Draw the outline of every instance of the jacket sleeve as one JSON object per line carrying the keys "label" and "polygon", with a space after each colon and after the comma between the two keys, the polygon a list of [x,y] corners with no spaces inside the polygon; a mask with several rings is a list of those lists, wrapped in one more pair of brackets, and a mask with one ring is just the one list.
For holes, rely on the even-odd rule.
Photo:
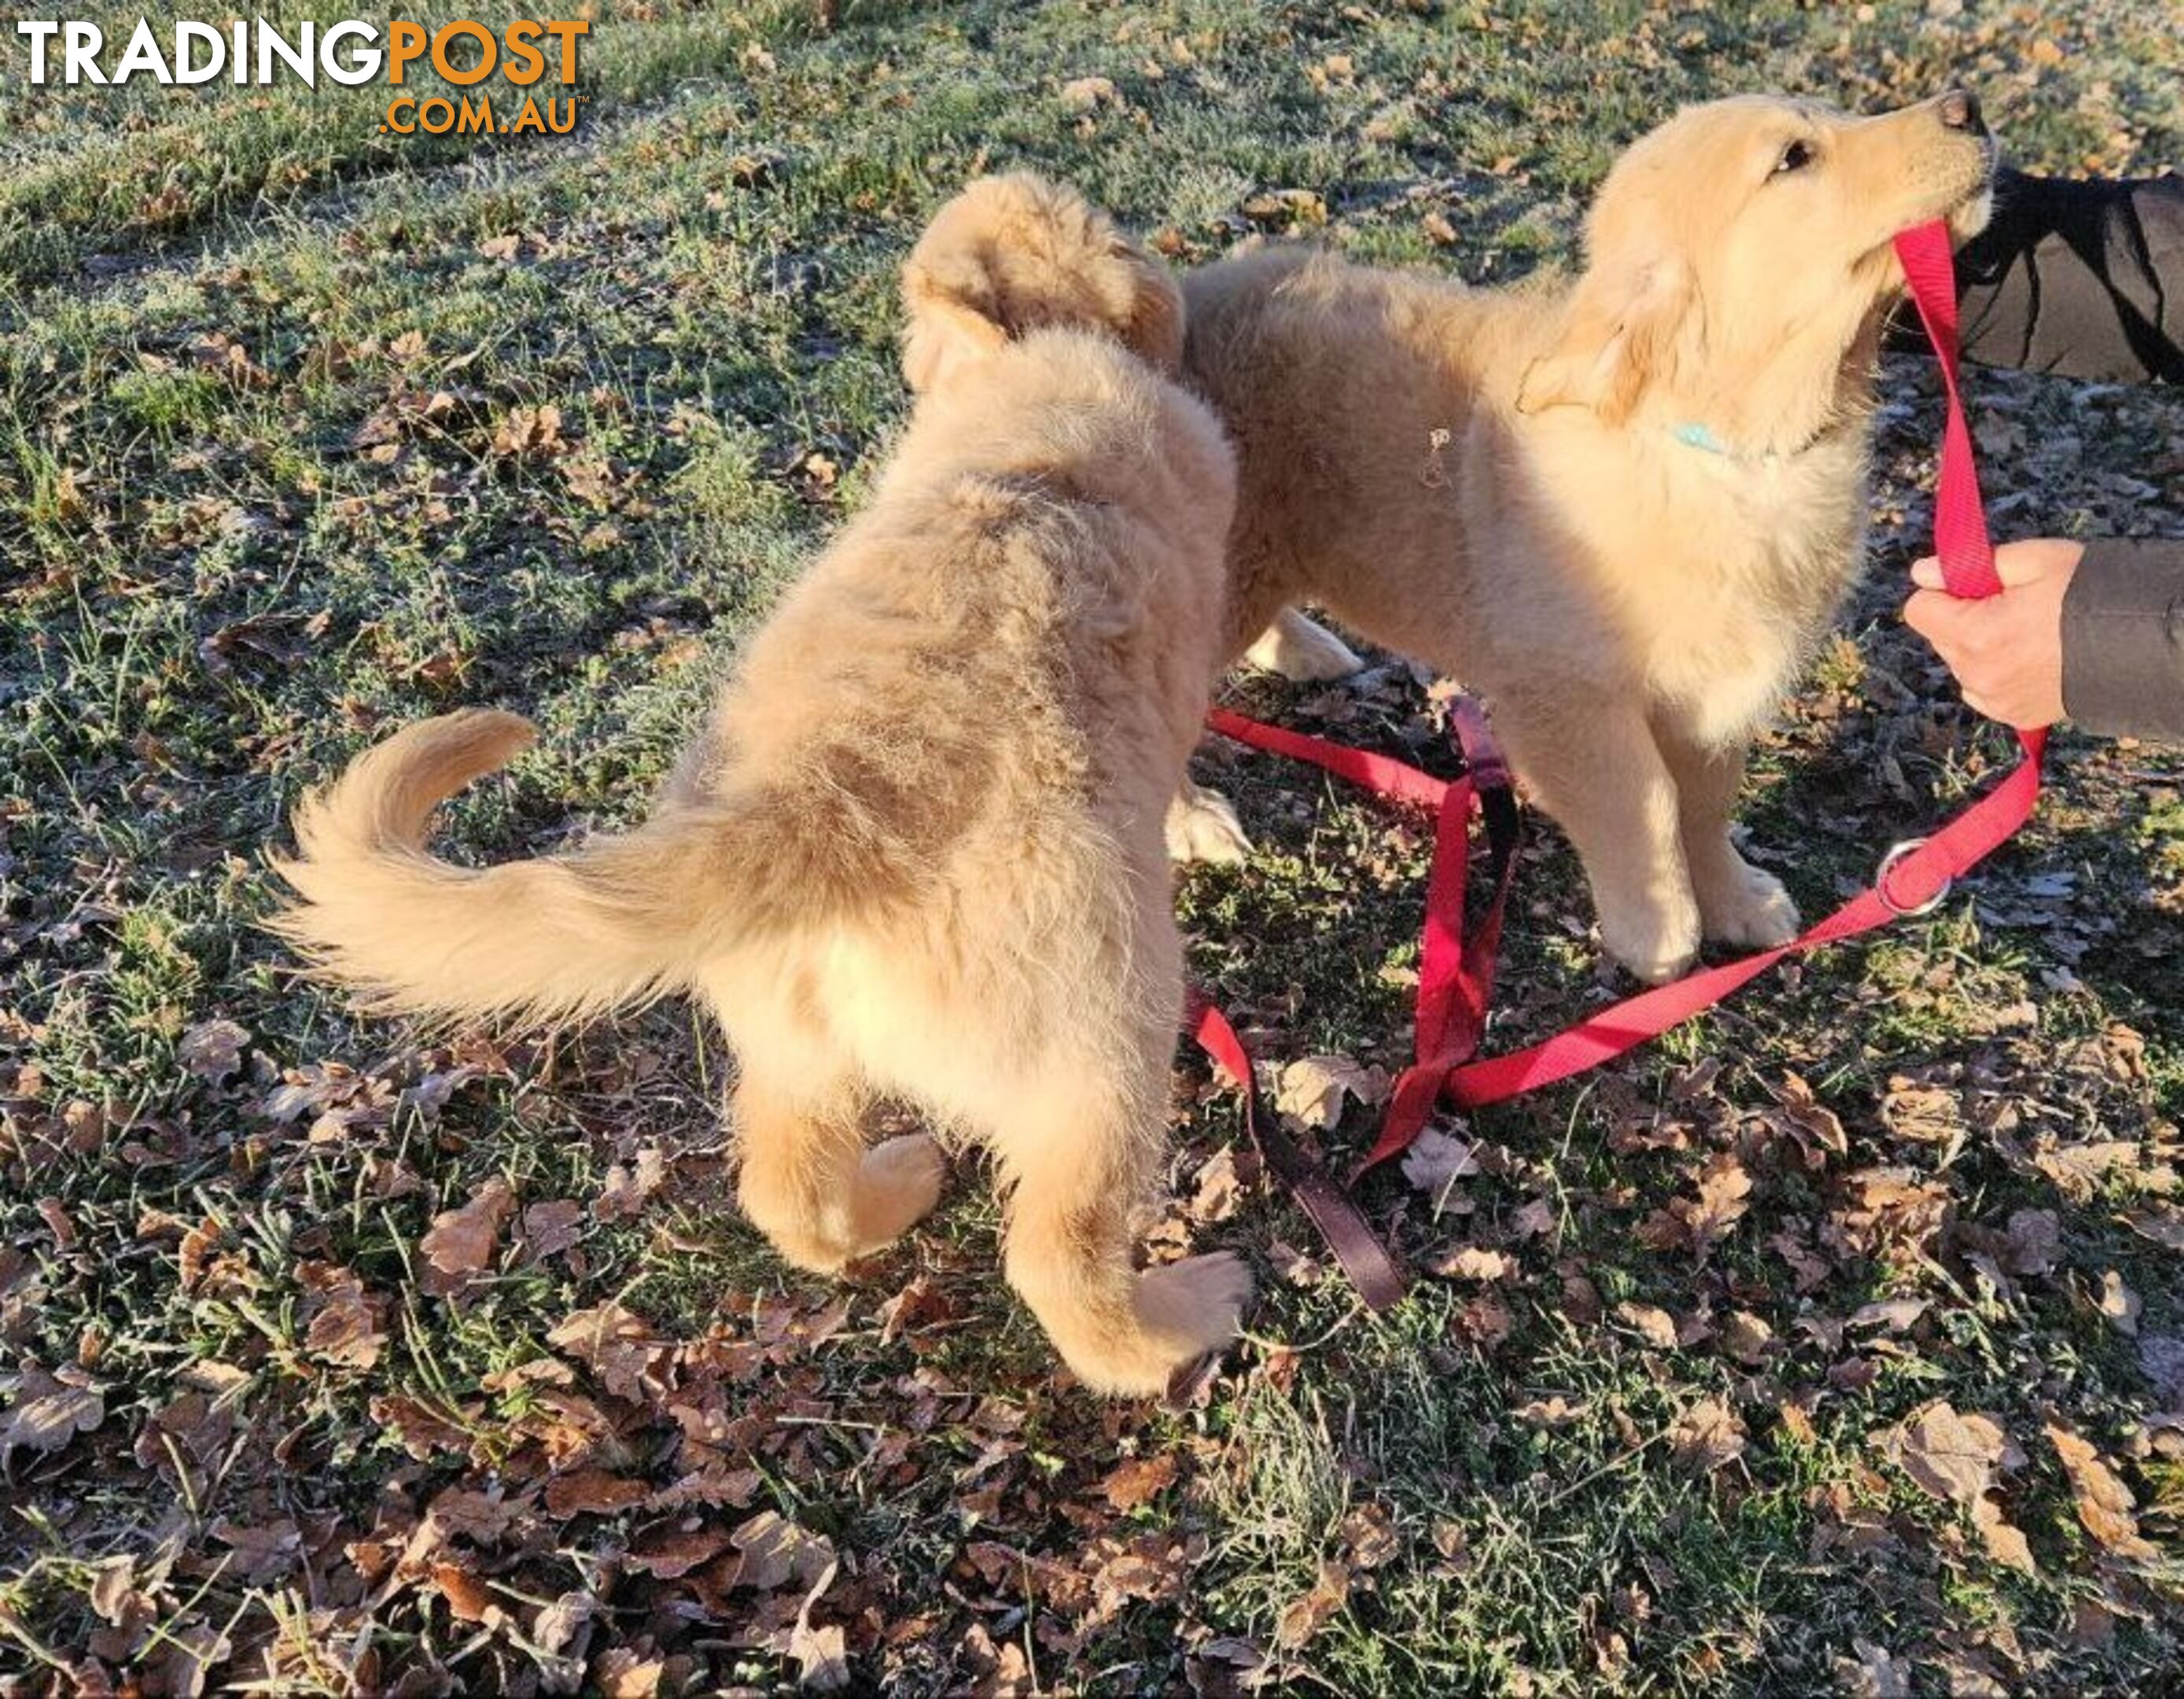
{"label": "jacket sleeve", "polygon": [[[2184,176],[2084,181],[2043,178],[2005,170],[1998,175],[1991,223],[1958,255],[1964,356],[1976,362],[2107,382],[2184,382]],[[1917,325],[1911,323],[1906,342],[1917,343]]]}
{"label": "jacket sleeve", "polygon": [[2063,615],[2063,692],[2067,717],[2090,731],[2111,735],[2184,741],[2184,539],[2123,540],[2089,541],[2069,588]]}

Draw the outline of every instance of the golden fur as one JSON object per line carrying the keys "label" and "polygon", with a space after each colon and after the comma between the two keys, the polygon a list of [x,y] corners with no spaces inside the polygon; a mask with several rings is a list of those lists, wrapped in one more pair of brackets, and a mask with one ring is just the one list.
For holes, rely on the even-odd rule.
{"label": "golden fur", "polygon": [[[1231,554],[1230,655],[1288,604],[1316,601],[1371,638],[1454,675],[1486,697],[1517,769],[1584,858],[1607,950],[1648,980],[1678,974],[1706,937],[1751,946],[1786,941],[1799,921],[1780,883],[1743,861],[1729,834],[1748,745],[1821,634],[1859,563],[1876,327],[1902,278],[1888,241],[1908,225],[1950,214],[1966,234],[1983,220],[1992,157],[1983,131],[1954,126],[1938,101],[1863,121],[1808,102],[1741,97],[1687,110],[1630,148],[1607,177],[1587,221],[1585,270],[1571,283],[1478,291],[1424,275],[1365,269],[1292,246],[1253,252],[1188,276],[1186,373],[1223,415],[1238,447],[1242,482]],[[1180,840],[1224,838],[1223,805],[1186,790]],[[1254,653],[1295,649],[1297,619],[1287,613]],[[1679,440],[1685,427],[1704,427],[1719,453]],[[1777,172],[1793,142],[1810,151],[1809,164]]]}
{"label": "golden fur", "polygon": [[710,722],[643,827],[560,856],[472,871],[433,859],[421,845],[434,805],[527,744],[531,727],[511,714],[471,710],[409,727],[366,754],[297,814],[298,856],[281,868],[300,897],[279,925],[314,961],[387,1010],[461,1018],[570,1018],[683,991],[714,1009],[739,1061],[733,1101],[744,1209],[788,1260],[828,1272],[892,1240],[932,1207],[944,1175],[941,1148],[924,1134],[867,1146],[864,1115],[878,1097],[911,1100],[940,1129],[990,1146],[1008,1200],[1006,1270],[1075,1372],[1095,1389],[1142,1395],[1233,1336],[1250,1281],[1235,1258],[1216,1255],[1136,1273],[1134,1217],[1157,1183],[1183,983],[1162,828],[1221,658],[1223,550],[1234,504],[1233,456],[1210,412],[1163,375],[1180,350],[1180,298],[1164,270],[1072,193],[1021,175],[978,183],[942,212],[905,269],[905,369],[921,398],[873,496],[749,643]]}

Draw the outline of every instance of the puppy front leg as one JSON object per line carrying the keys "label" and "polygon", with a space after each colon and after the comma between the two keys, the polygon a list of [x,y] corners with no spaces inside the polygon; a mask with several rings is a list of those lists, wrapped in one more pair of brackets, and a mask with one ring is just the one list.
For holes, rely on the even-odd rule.
{"label": "puppy front leg", "polygon": [[1747,862],[1730,839],[1734,809],[1746,775],[1749,742],[1741,737],[1725,744],[1709,744],[1696,738],[1672,715],[1656,718],[1656,740],[1675,779],[1680,802],[1680,833],[1707,939],[1747,947],[1770,948],[1796,937],[1802,925],[1796,905],[1778,879]]}
{"label": "puppy front leg", "polygon": [[1496,699],[1496,722],[1518,772],[1575,847],[1585,867],[1607,950],[1642,980],[1660,983],[1678,975],[1694,959],[1701,938],[1700,918],[1684,855],[1676,783],[1641,710],[1614,694],[1552,690]]}

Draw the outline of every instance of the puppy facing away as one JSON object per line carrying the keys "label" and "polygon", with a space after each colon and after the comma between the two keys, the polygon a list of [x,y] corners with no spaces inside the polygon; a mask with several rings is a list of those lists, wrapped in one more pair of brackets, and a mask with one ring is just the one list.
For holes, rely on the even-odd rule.
{"label": "puppy facing away", "polygon": [[712,1007],[738,1057],[732,1103],[744,1208],[788,1260],[827,1273],[893,1240],[933,1207],[944,1175],[942,1145],[924,1133],[867,1145],[866,1111],[881,1098],[917,1105],[939,1134],[988,1145],[1006,1195],[1006,1272],[1074,1372],[1097,1390],[1145,1395],[1234,1335],[1250,1280],[1238,1260],[1217,1254],[1138,1273],[1134,1220],[1157,1182],[1184,984],[1162,828],[1218,667],[1234,460],[1212,415],[1170,379],[1181,347],[1181,299],[1165,270],[1070,192],[1017,175],[977,183],[941,213],[905,267],[906,370],[920,398],[873,495],[746,645],[709,723],[644,826],[562,855],[472,870],[432,857],[423,844],[435,805],[527,745],[532,727],[512,714],[474,709],[413,725],[368,752],[297,813],[298,855],[278,865],[299,896],[277,925],[310,959],[383,1011],[446,1018],[571,1019],[686,992]]}
{"label": "puppy facing away", "polygon": [[[1864,120],[1808,101],[1743,97],[1688,109],[1630,148],[1607,176],[1587,220],[1585,269],[1572,283],[1485,292],[1418,274],[1366,269],[1296,247],[1262,249],[1189,276],[1186,373],[1222,415],[1238,448],[1242,482],[1231,553],[1230,655],[1290,604],[1313,600],[1373,640],[1438,667],[1485,696],[1518,771],[1582,856],[1607,950],[1648,981],[1676,976],[1705,939],[1766,946],[1795,936],[1799,917],[1779,882],[1744,861],[1730,837],[1749,744],[1824,633],[1861,560],[1871,389],[1880,321],[1903,284],[1890,238],[1906,227],[1944,216],[1965,237],[1985,222],[1994,150],[1971,97],[1959,92]],[[1178,836],[1220,838],[1221,820]],[[1185,813],[1212,805],[1186,791]]]}

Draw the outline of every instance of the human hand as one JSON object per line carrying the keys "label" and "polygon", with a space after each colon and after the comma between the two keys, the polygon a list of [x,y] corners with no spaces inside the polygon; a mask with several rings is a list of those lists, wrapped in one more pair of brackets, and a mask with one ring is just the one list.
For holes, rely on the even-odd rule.
{"label": "human hand", "polygon": [[2064,716],[2062,624],[2064,598],[2085,549],[2080,541],[2036,538],[2004,544],[1996,550],[1996,565],[2004,587],[2001,593],[1982,599],[1959,599],[1947,593],[1939,561],[1930,556],[1914,564],[1913,578],[1919,588],[1905,604],[1904,621],[1930,642],[1959,682],[1965,702],[1979,712],[2017,728],[2048,726]]}

